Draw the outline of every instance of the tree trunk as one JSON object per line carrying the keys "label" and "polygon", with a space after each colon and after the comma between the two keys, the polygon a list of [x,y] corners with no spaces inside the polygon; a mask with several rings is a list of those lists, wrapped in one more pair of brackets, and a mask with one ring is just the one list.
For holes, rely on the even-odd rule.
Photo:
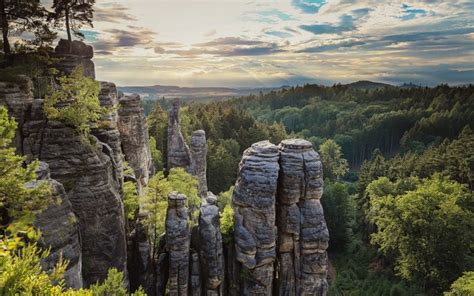
{"label": "tree trunk", "polygon": [[65,15],[66,27],[68,39],[69,42],[72,42],[71,30],[70,26],[70,22],[69,15],[70,11],[69,7],[66,7],[65,11]]}
{"label": "tree trunk", "polygon": [[3,49],[5,56],[9,56],[11,53],[10,46],[8,38],[8,33],[9,29],[7,17],[5,7],[5,0],[0,0],[0,9],[1,25],[3,41]]}

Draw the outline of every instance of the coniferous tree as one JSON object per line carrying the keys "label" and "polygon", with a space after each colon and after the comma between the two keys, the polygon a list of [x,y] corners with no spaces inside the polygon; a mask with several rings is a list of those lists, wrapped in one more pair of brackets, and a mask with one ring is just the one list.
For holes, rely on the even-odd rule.
{"label": "coniferous tree", "polygon": [[72,39],[72,33],[76,36],[80,38],[84,38],[84,34],[78,30],[84,25],[88,25],[93,28],[93,17],[95,0],[54,0],[53,7],[55,14],[55,19],[59,21],[60,20],[64,20],[65,25],[68,39],[71,43]]}
{"label": "coniferous tree", "polygon": [[40,46],[44,45],[44,43],[50,43],[54,40],[55,34],[51,31],[48,23],[46,20],[49,15],[48,11],[42,6],[40,0],[0,0],[0,26],[2,33],[3,52],[8,57],[11,53],[11,47],[9,38],[12,33],[18,36],[27,31],[31,32],[35,35],[35,39],[31,41],[32,44]]}

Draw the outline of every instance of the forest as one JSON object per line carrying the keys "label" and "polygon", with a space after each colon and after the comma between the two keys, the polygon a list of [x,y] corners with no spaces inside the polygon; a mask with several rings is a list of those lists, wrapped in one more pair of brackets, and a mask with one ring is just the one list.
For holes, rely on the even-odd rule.
{"label": "forest", "polygon": [[[324,86],[316,85],[305,85],[275,92],[204,104],[188,103],[181,114],[182,131],[188,139],[192,130],[203,127],[208,137],[208,166],[207,175],[211,192],[220,192],[223,200],[230,195],[241,154],[251,143],[265,139],[278,143],[285,138],[303,137],[311,141],[321,155],[325,174],[325,187],[322,201],[331,237],[330,256],[335,276],[330,289],[330,295],[435,295],[448,290],[450,284],[466,272],[465,281],[472,283],[474,258],[472,253],[474,213],[474,197],[472,192],[474,183],[474,85],[451,87],[443,84],[433,88],[421,87],[387,87],[371,89],[355,89],[345,85]],[[165,139],[169,101],[161,99],[152,107],[153,102],[144,102],[151,135],[158,139]],[[165,143],[158,143],[156,147],[166,158]]]}
{"label": "forest", "polygon": [[[243,152],[254,143],[264,139],[278,145],[283,139],[300,138],[308,140],[319,154],[324,170],[324,191],[321,201],[330,236],[329,249],[328,295],[474,295],[474,88],[473,84],[454,86],[443,84],[433,87],[379,85],[367,88],[341,84],[332,85],[304,84],[266,93],[224,100],[184,103],[181,108],[180,123],[185,142],[190,145],[193,130],[204,129],[207,139],[207,178],[209,190],[217,195],[217,221],[224,246],[233,248],[234,232],[233,192]],[[83,66],[91,66],[92,50],[72,59],[81,64],[70,71],[59,71],[61,43],[68,48],[66,58],[76,49],[90,48],[73,38],[85,39],[81,28],[92,26],[95,1],[55,0],[49,10],[39,1],[0,1],[2,42],[0,57],[1,94],[13,89],[31,101],[0,99],[0,295],[134,295],[145,295],[140,264],[130,259],[127,248],[134,251],[143,229],[150,262],[157,263],[164,247],[169,207],[168,198],[175,191],[188,196],[182,206],[190,210],[185,218],[191,229],[199,224],[201,200],[197,188],[198,180],[183,168],[166,169],[169,113],[172,103],[169,99],[146,100],[136,106],[139,129],[127,137],[141,133],[146,140],[140,148],[150,154],[151,164],[139,158],[137,170],[132,162],[138,149],[124,157],[127,138],[119,130],[117,117],[130,119],[127,114],[118,114],[118,94],[96,80]],[[72,238],[64,244],[74,253],[74,243],[84,240],[89,225],[122,237],[121,242],[106,237],[104,253],[122,244],[122,254],[106,253],[107,261],[121,266],[108,268],[100,281],[91,276],[88,283],[75,289],[66,285],[66,273],[73,264],[58,255],[54,266],[44,267],[53,250],[40,247],[44,240],[36,219],[49,209],[63,205],[60,200],[68,194],[76,199],[76,211],[57,224],[74,230],[61,232],[54,239]],[[45,155],[55,166],[47,173],[39,174]],[[60,40],[59,54],[52,47],[61,29],[68,40]],[[100,100],[106,91],[116,101],[106,107]],[[98,268],[91,258],[84,258],[84,270]],[[88,241],[88,252],[99,251],[94,237]],[[51,179],[50,172],[63,179],[62,184]],[[78,178],[86,190],[76,190]],[[98,139],[105,134],[110,142],[106,144]],[[39,153],[29,153],[23,148],[38,149]],[[25,141],[16,148],[18,138]],[[39,142],[30,139],[39,135]],[[157,276],[156,268],[150,275]],[[13,114],[19,108],[22,114]]]}

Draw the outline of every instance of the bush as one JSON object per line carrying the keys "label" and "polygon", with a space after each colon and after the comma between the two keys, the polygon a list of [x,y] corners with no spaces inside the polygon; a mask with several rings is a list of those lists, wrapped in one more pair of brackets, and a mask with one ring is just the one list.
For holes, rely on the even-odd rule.
{"label": "bush", "polygon": [[79,66],[68,76],[59,77],[59,85],[56,89],[50,88],[44,102],[44,108],[47,118],[51,120],[57,120],[72,126],[87,139],[90,132],[90,124],[95,123],[100,119],[102,115],[110,111],[108,108],[104,108],[100,106],[99,97],[100,87],[99,83],[91,78],[83,76],[83,68]]}

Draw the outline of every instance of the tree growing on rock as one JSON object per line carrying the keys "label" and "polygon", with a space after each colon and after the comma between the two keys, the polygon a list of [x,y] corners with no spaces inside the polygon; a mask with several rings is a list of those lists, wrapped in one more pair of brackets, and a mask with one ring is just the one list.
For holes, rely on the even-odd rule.
{"label": "tree growing on rock", "polygon": [[84,25],[88,25],[93,28],[93,17],[95,0],[54,0],[53,4],[53,8],[55,13],[55,20],[59,21],[63,20],[65,25],[68,39],[71,43],[72,39],[72,33],[76,36],[82,39],[84,38],[84,34],[80,32],[80,28]]}
{"label": "tree growing on rock", "polygon": [[100,106],[99,97],[100,87],[99,83],[91,78],[84,76],[82,67],[78,67],[68,76],[59,77],[59,85],[56,89],[51,88],[48,95],[45,97],[44,106],[45,112],[49,120],[57,120],[71,126],[75,127],[78,132],[87,138],[90,132],[90,124],[98,121],[104,113],[109,112],[109,109]]}

